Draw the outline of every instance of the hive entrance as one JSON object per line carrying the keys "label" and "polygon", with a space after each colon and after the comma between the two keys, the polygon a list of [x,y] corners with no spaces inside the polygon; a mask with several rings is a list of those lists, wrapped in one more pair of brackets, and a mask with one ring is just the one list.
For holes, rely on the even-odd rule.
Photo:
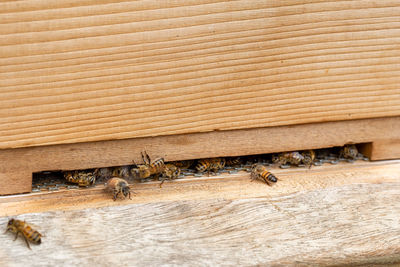
{"label": "hive entrance", "polygon": [[[275,153],[256,155],[249,155],[237,157],[233,157],[206,159],[191,160],[170,162],[165,162],[167,166],[173,165],[179,169],[179,173],[174,179],[206,177],[211,176],[234,174],[240,172],[251,172],[251,169],[254,164],[261,164],[269,168],[302,168],[317,167],[326,164],[338,164],[341,162],[351,163],[358,160],[370,160],[359,151],[364,151],[367,144],[356,144],[356,148],[358,152],[354,158],[344,155],[344,147],[336,147],[312,150],[316,153],[312,163],[309,167],[304,159],[297,163],[289,160],[281,160],[285,153],[297,153],[300,155],[306,155],[310,150]],[[91,186],[82,186],[65,178],[69,175],[81,175],[81,177],[89,177],[94,176],[95,180],[92,186],[103,185],[110,177],[120,177],[127,180],[130,184],[162,181],[167,178],[162,175],[155,177],[151,176],[143,179],[137,175],[138,171],[138,165],[132,164],[133,165],[117,166],[92,169],[65,171],[44,171],[33,174],[32,192],[55,191],[77,189],[84,189]],[[217,167],[210,169],[203,167],[210,162],[214,162]]]}

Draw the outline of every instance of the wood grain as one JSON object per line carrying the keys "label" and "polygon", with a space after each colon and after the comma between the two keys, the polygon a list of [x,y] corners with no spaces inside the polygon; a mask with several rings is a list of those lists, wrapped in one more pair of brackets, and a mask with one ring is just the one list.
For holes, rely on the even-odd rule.
{"label": "wood grain", "polygon": [[[145,150],[153,157],[164,157],[166,161],[182,160],[213,157],[220,157],[259,154],[287,151],[342,146],[348,143],[370,143],[376,140],[382,141],[399,140],[400,132],[400,117],[333,122],[239,130],[220,131],[201,133],[107,141],[22,148],[0,150],[0,194],[11,194],[29,192],[31,189],[32,173],[49,170],[69,170],[116,166],[132,164],[132,160],[141,163],[140,152]],[[400,150],[387,146],[387,158],[400,158]],[[385,159],[385,149],[380,149],[380,159]],[[26,176],[16,175],[23,172]]]}
{"label": "wood grain", "polygon": [[42,212],[57,210],[71,210],[123,205],[135,203],[151,203],[187,200],[227,199],[231,200],[246,198],[282,197],[293,194],[325,188],[333,188],[355,184],[373,184],[396,183],[400,182],[400,160],[370,162],[358,161],[354,163],[341,163],[337,165],[327,164],[309,169],[301,168],[282,169],[272,166],[268,169],[280,179],[272,188],[258,181],[250,182],[250,174],[246,172],[240,172],[236,174],[222,174],[218,176],[179,179],[172,182],[165,182],[162,188],[159,187],[160,182],[136,183],[132,184],[131,188],[136,194],[131,200],[113,201],[112,196],[104,191],[104,186],[100,185],[93,188],[86,189],[53,191],[0,197],[0,216],[12,216],[25,213]]}
{"label": "wood grain", "polygon": [[[97,264],[107,266],[126,264],[136,266],[152,266],[167,265],[200,266],[232,265],[251,266],[257,265],[270,266],[334,266],[341,265],[352,266],[372,264],[393,265],[400,263],[400,227],[399,222],[400,200],[399,196],[400,184],[398,183],[360,184],[313,190],[279,197],[264,197],[229,200],[222,198],[203,200],[190,200],[141,204],[131,204],[115,207],[93,208],[71,211],[59,211],[25,214],[18,217],[41,227],[41,231],[46,235],[41,246],[33,246],[33,251],[28,250],[22,239],[14,242],[11,234],[0,234],[0,266],[41,266],[45,264],[55,266],[88,265]],[[0,224],[5,225],[8,218],[0,217]]]}
{"label": "wood grain", "polygon": [[400,139],[390,139],[386,140],[377,140],[372,143],[371,143],[366,146],[366,150],[368,150],[372,160],[392,159],[396,158],[400,158]]}
{"label": "wood grain", "polygon": [[318,0],[274,1],[239,0],[135,1],[61,1],[36,0],[32,1],[9,1],[0,3],[0,85],[0,149],[10,148],[190,133],[219,130],[238,129],[393,116],[400,116],[399,60],[400,30],[400,3],[395,0],[322,1]]}

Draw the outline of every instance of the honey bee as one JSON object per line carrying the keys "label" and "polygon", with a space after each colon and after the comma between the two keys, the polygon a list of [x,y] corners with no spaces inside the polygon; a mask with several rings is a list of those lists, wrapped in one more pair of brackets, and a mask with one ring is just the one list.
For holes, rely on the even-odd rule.
{"label": "honey bee", "polygon": [[141,164],[137,165],[138,164],[134,163],[134,167],[131,170],[131,175],[136,179],[143,179],[148,178],[151,176],[151,172],[149,166]]}
{"label": "honey bee", "polygon": [[257,164],[253,165],[250,177],[252,181],[256,179],[258,179],[264,182],[268,185],[271,186],[271,183],[276,183],[278,179],[271,173],[266,169],[266,167],[260,164]]}
{"label": "honey bee", "polygon": [[229,157],[225,159],[226,163],[225,161],[225,166],[237,166],[241,164],[242,162],[240,157]]}
{"label": "honey bee", "polygon": [[144,179],[153,176],[157,178],[162,174],[165,168],[164,158],[158,158],[152,161],[151,160],[148,154],[145,151],[145,154],[142,153],[142,158],[145,164],[142,164],[138,165],[133,161],[135,167],[131,169],[131,174],[136,178]]}
{"label": "honey bee", "polygon": [[183,161],[174,161],[170,163],[181,169],[188,169],[193,165],[194,161],[195,160],[187,160]]}
{"label": "honey bee", "polygon": [[286,152],[278,154],[278,156],[274,155],[272,159],[274,163],[278,163],[280,165],[284,165],[288,163],[294,165],[299,165],[304,159],[304,157],[298,152]]}
{"label": "honey bee", "polygon": [[28,241],[29,241],[35,244],[41,244],[41,239],[42,235],[39,232],[35,230],[29,225],[24,221],[19,220],[15,219],[10,219],[8,222],[6,231],[4,232],[10,231],[16,234],[15,237],[14,242],[17,238],[20,233],[23,237],[26,243],[28,248],[31,249],[31,248]]}
{"label": "honey bee", "polygon": [[78,184],[80,186],[89,186],[94,184],[96,180],[96,176],[94,172],[86,171],[67,171],[63,173],[66,180],[69,182]]}
{"label": "honey bee", "polygon": [[131,198],[131,194],[128,182],[125,180],[117,177],[113,177],[107,181],[106,188],[108,191],[112,191],[113,193],[113,197],[114,201],[116,200],[118,195],[121,194],[122,194],[125,199],[128,195],[130,200]]}
{"label": "honey bee", "polygon": [[165,180],[165,178],[169,179],[170,180],[178,178],[181,172],[181,169],[173,164],[171,163],[167,163],[166,165],[165,163],[165,168],[162,174],[163,178],[161,183],[160,186],[161,187]]}
{"label": "honey bee", "polygon": [[355,160],[357,158],[358,152],[357,147],[353,144],[349,145],[345,145],[342,149],[340,153],[340,156],[347,159]]}
{"label": "honey bee", "polygon": [[197,164],[195,167],[197,171],[201,173],[207,171],[207,172],[209,176],[210,171],[214,172],[214,173],[224,168],[226,162],[224,158],[209,158],[205,159],[202,159],[198,160]]}
{"label": "honey bee", "polygon": [[113,175],[113,169],[111,168],[99,168],[97,169],[96,169],[94,173],[95,173],[96,179],[98,181],[106,180],[110,179]]}
{"label": "honey bee", "polygon": [[300,154],[304,157],[303,158],[302,162],[307,166],[308,166],[310,169],[314,161],[316,156],[314,150],[306,150],[308,151],[304,151]]}
{"label": "honey bee", "polygon": [[122,166],[114,167],[112,170],[112,176],[116,177],[125,178],[130,178],[131,174],[130,170],[130,166],[126,165],[127,166]]}

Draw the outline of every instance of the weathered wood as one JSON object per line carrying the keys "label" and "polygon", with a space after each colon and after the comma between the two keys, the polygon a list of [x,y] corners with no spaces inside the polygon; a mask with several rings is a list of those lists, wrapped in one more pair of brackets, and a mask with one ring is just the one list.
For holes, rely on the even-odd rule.
{"label": "weathered wood", "polygon": [[316,166],[310,169],[302,168],[281,169],[277,167],[269,167],[270,171],[278,177],[279,181],[271,187],[257,181],[250,182],[250,174],[246,172],[240,172],[236,174],[223,174],[219,176],[188,178],[175,180],[171,182],[166,181],[161,189],[159,186],[160,182],[134,183],[131,187],[135,194],[131,200],[113,201],[112,196],[104,191],[104,186],[100,185],[90,189],[68,190],[54,191],[12,196],[0,197],[0,216],[11,216],[25,213],[42,212],[54,210],[69,210],[124,205],[134,203],[152,203],[188,200],[199,200],[223,198],[231,200],[245,198],[281,197],[287,195],[327,188],[339,187],[353,184],[372,183],[380,184],[385,183],[395,183],[400,181],[400,160],[369,162],[360,161],[353,163],[341,163],[337,165],[324,164],[323,166]]}
{"label": "weathered wood", "polygon": [[159,1],[99,1],[37,0],[32,2],[10,1],[0,3],[0,81],[0,149],[8,148],[190,133],[219,130],[237,129],[392,116],[400,116],[400,64],[399,0],[322,1],[318,0],[270,1],[242,0],[235,1],[215,0]]}
{"label": "weathered wood", "polygon": [[[0,187],[0,194],[22,193],[30,191],[31,172],[54,170],[83,169],[131,164],[133,160],[140,162],[140,152],[146,150],[153,157],[163,156],[168,161],[212,157],[245,155],[269,153],[285,151],[341,146],[347,143],[368,143],[377,140],[394,140],[400,136],[400,117],[371,119],[349,121],[320,123],[241,130],[224,131],[133,139],[95,142],[10,149],[0,150],[0,173],[8,175],[0,175],[0,184],[8,186]],[[20,172],[25,171],[26,177],[16,176],[12,172]],[[380,150],[380,159],[385,158],[384,150]],[[9,182],[18,179],[22,179],[26,182]],[[390,158],[394,155],[391,151]]]}
{"label": "weathered wood", "polygon": [[[68,266],[85,265],[117,266],[126,264],[132,266],[157,266],[164,265],[197,266],[235,265],[248,266],[260,265],[267,266],[316,266],[381,264],[386,265],[400,263],[400,227],[399,223],[400,209],[400,182],[376,184],[358,184],[314,190],[278,197],[263,197],[244,199],[228,200],[223,198],[203,200],[193,200],[139,204],[131,204],[117,207],[91,208],[74,211],[56,211],[41,213],[25,214],[17,217],[40,226],[42,232],[45,236],[41,245],[32,247],[33,251],[28,250],[22,239],[13,242],[13,234],[0,234],[0,266]],[[0,217],[0,225],[5,225],[8,218]],[[265,187],[262,183],[258,187]]]}

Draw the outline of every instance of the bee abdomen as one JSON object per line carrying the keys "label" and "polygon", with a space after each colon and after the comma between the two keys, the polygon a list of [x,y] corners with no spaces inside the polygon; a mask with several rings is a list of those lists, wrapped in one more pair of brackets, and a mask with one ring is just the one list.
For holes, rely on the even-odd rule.
{"label": "bee abdomen", "polygon": [[263,177],[274,183],[277,182],[277,179],[273,174],[268,171],[264,171],[261,175]]}
{"label": "bee abdomen", "polygon": [[204,172],[209,169],[210,164],[208,160],[206,159],[202,159],[204,160],[199,160],[197,165],[195,166],[197,167],[195,167],[198,172]]}
{"label": "bee abdomen", "polygon": [[164,170],[165,166],[164,160],[165,159],[162,158],[158,159],[151,163],[150,166],[152,170],[152,174],[155,174],[160,172]]}
{"label": "bee abdomen", "polygon": [[26,234],[26,236],[31,242],[39,244],[41,243],[41,234],[35,230],[33,230],[30,226],[26,226],[24,230],[24,231]]}

